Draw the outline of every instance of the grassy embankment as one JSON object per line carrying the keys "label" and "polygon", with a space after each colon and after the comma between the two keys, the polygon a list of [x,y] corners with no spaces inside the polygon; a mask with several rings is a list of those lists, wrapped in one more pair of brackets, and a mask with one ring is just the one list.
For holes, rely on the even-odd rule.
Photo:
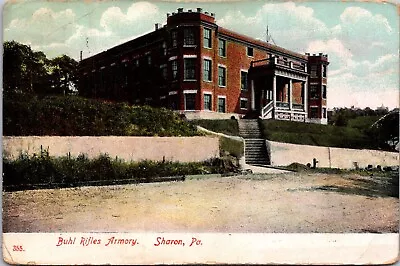
{"label": "grassy embankment", "polygon": [[[288,121],[270,120],[263,120],[260,124],[260,128],[264,137],[269,140],[279,142],[318,146],[323,146],[347,148],[362,149],[377,149],[376,143],[366,133],[367,128],[380,118],[376,116],[366,116],[364,117],[359,117],[349,120],[348,126],[344,127],[306,123]],[[194,123],[213,131],[224,133],[230,135],[238,135],[238,126],[236,120],[199,120]]]}
{"label": "grassy embankment", "polygon": [[[153,108],[146,106],[131,106],[124,103],[109,103],[72,96],[56,96],[40,97],[33,95],[14,94],[16,95],[5,95],[3,104],[4,108],[4,135],[11,136],[121,136],[195,136],[202,135],[193,124],[181,119],[178,114],[166,109]],[[50,156],[45,150],[40,155],[32,156],[22,154],[15,161],[3,157],[4,189],[27,189],[41,187],[63,187],[96,184],[101,184],[149,182],[164,180],[162,177],[210,173],[224,173],[236,170],[235,165],[230,164],[225,158],[196,163],[158,162],[147,161],[137,162],[124,162],[118,159],[113,159],[105,154],[95,159],[88,159],[84,154],[75,158],[68,156],[57,158]],[[226,149],[235,155],[235,150],[231,150],[225,140],[221,140],[221,149]]]}

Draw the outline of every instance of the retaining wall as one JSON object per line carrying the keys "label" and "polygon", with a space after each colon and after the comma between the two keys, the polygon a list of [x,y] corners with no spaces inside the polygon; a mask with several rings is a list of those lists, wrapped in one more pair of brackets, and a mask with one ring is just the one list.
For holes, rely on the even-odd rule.
{"label": "retaining wall", "polygon": [[41,146],[45,149],[49,149],[50,156],[66,156],[69,152],[73,157],[82,154],[86,154],[89,158],[93,158],[105,153],[109,154],[112,158],[117,156],[119,158],[128,161],[133,161],[148,160],[161,161],[164,157],[166,161],[195,162],[202,161],[219,156],[219,141],[217,137],[130,137],[108,136],[98,137],[84,136],[80,137],[74,136],[70,137],[50,136],[29,136],[27,137],[3,137],[3,152],[6,157],[15,158],[22,152],[26,152],[31,155],[35,153],[39,155]]}
{"label": "retaining wall", "polygon": [[399,165],[399,153],[363,149],[363,150],[339,148],[292,144],[270,141],[266,141],[270,152],[271,160],[271,165],[276,166],[284,166],[296,162],[304,164],[310,163],[312,165],[313,158],[317,158],[318,162],[317,166],[320,167],[341,168],[348,169],[357,167],[364,168],[372,164],[374,168],[378,165],[385,166],[394,166]]}

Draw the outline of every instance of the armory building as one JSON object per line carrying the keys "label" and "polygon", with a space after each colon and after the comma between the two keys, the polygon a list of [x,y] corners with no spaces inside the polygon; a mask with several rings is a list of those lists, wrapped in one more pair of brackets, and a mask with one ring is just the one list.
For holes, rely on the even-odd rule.
{"label": "armory building", "polygon": [[129,102],[133,104],[145,104],[170,108],[185,113],[187,117],[208,118],[228,118],[232,115],[239,116],[245,115],[256,117],[260,116],[264,119],[274,119],[321,123],[327,124],[327,75],[328,57],[323,54],[301,54],[258,40],[239,34],[219,26],[215,22],[214,13],[203,12],[201,8],[185,11],[180,7],[176,12],[167,15],[167,23],[164,27],[156,23],[154,31],[91,57],[80,61],[80,93],[87,97]]}

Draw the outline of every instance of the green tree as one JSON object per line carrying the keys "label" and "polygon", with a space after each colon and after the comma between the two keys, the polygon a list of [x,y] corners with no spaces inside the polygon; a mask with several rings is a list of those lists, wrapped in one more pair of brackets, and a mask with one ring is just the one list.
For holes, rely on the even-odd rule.
{"label": "green tree", "polygon": [[49,63],[49,68],[51,87],[52,93],[63,94],[63,95],[72,93],[75,89],[77,82],[77,72],[78,62],[66,55],[62,55],[53,59]]}
{"label": "green tree", "polygon": [[4,52],[3,57],[4,67],[3,65],[4,73],[4,90],[7,91],[34,92],[39,92],[48,87],[48,83],[46,65],[48,60],[43,52],[38,52],[32,51],[31,47],[14,41],[8,41],[3,44]]}

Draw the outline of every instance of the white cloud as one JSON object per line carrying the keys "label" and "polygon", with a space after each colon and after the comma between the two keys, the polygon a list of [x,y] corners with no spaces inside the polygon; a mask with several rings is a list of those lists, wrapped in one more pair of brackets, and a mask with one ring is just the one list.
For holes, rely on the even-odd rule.
{"label": "white cloud", "polygon": [[314,12],[312,8],[297,5],[292,2],[286,2],[278,4],[266,4],[252,16],[247,17],[240,11],[233,11],[229,12],[223,17],[217,21],[219,25],[224,26],[230,29],[261,39],[265,40],[266,28],[267,24],[273,38],[277,45],[303,53],[306,52],[307,45],[310,40],[323,39],[328,35],[329,30],[323,22],[314,17]]}
{"label": "white cloud", "polygon": [[24,43],[31,43],[37,45],[44,45],[55,42],[62,42],[76,31],[77,27],[74,22],[76,17],[75,13],[70,8],[59,12],[55,12],[48,8],[40,8],[34,12],[30,18],[18,18],[11,21],[8,26],[5,27],[4,35],[4,39],[9,40],[15,40]]}
{"label": "white cloud", "polygon": [[118,7],[111,7],[106,10],[102,15],[100,21],[100,25],[105,31],[110,32],[114,35],[124,38],[141,34],[148,31],[153,28],[155,23],[160,22],[159,20],[161,16],[160,12],[157,6],[151,3],[145,2],[138,2],[132,4],[125,13]]}

